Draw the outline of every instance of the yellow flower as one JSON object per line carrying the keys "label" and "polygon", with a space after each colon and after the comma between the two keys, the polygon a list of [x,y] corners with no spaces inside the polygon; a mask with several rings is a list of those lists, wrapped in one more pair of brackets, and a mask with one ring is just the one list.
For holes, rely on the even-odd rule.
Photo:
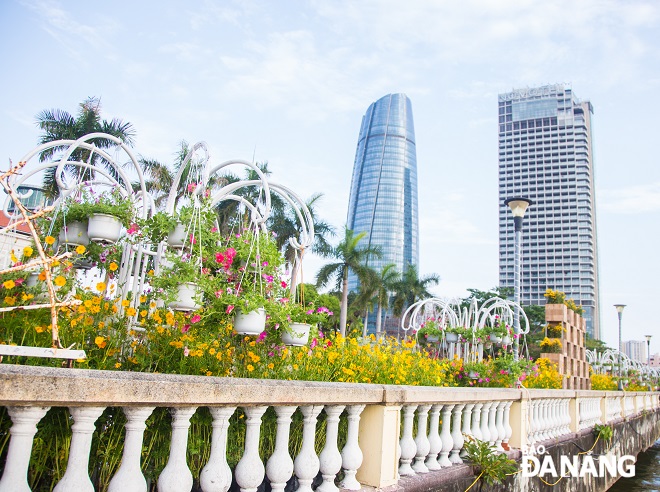
{"label": "yellow flower", "polygon": [[272,369],[274,368],[274,364],[273,363],[269,363],[267,367],[269,368],[267,369]]}
{"label": "yellow flower", "polygon": [[119,362],[118,361],[115,365],[115,369],[116,367],[117,369],[121,367],[121,363]]}
{"label": "yellow flower", "polygon": [[112,271],[116,271],[118,269],[118,265],[114,262],[111,262],[109,266],[109,270]]}
{"label": "yellow flower", "polygon": [[126,299],[124,299],[123,301],[122,299],[121,305],[124,307],[128,307],[130,305],[130,301]]}
{"label": "yellow flower", "polygon": [[212,372],[211,371],[207,371],[206,374],[206,376],[212,376]]}
{"label": "yellow flower", "polygon": [[150,269],[147,273],[148,276],[153,276],[155,272],[154,271],[153,269]]}
{"label": "yellow flower", "polygon": [[96,284],[96,289],[100,292],[106,291],[105,290],[107,286],[105,282],[100,282]]}
{"label": "yellow flower", "polygon": [[42,326],[37,326],[36,325],[35,330],[37,333],[41,333],[45,331],[45,328]]}
{"label": "yellow flower", "polygon": [[144,310],[140,311],[140,316],[144,318],[145,317],[146,317],[148,313],[147,310]]}
{"label": "yellow flower", "polygon": [[26,258],[30,257],[33,253],[33,248],[29,246],[26,246],[23,250],[23,256]]}
{"label": "yellow flower", "polygon": [[97,336],[95,339],[95,343],[100,349],[104,348],[107,344],[104,337],[102,336]]}
{"label": "yellow flower", "polygon": [[140,303],[142,303],[146,302],[147,298],[145,295],[141,295],[140,298]]}
{"label": "yellow flower", "polygon": [[130,307],[126,310],[127,317],[128,316],[130,317],[135,316],[136,312],[136,310],[134,308]]}
{"label": "yellow flower", "polygon": [[15,283],[13,279],[12,281],[11,279],[4,282],[3,283],[4,288],[7,289],[11,289],[15,287]]}
{"label": "yellow flower", "polygon": [[210,348],[209,350],[209,354],[211,355],[215,355],[216,351],[216,349],[214,348]]}
{"label": "yellow flower", "polygon": [[11,261],[15,263],[18,262],[18,258],[15,255],[13,249],[10,253],[10,257]]}
{"label": "yellow flower", "polygon": [[86,250],[85,246],[81,245],[78,245],[76,249],[76,253],[80,255],[84,254]]}
{"label": "yellow flower", "polygon": [[6,296],[4,300],[5,304],[7,304],[8,306],[12,306],[15,304],[16,300],[16,297]]}
{"label": "yellow flower", "polygon": [[250,373],[251,372],[254,370],[254,367],[250,364],[247,365],[247,369]]}
{"label": "yellow flower", "polygon": [[54,279],[54,284],[59,287],[61,287],[65,285],[66,283],[66,278],[60,275]]}
{"label": "yellow flower", "polygon": [[46,244],[49,245],[53,245],[55,241],[55,238],[52,236],[46,236],[45,241]]}

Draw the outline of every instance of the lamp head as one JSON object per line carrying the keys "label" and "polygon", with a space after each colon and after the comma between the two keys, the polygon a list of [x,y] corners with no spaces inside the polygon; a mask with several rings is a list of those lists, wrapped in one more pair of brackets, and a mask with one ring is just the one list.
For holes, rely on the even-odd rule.
{"label": "lamp head", "polygon": [[531,200],[523,197],[515,197],[504,200],[505,205],[509,206],[512,212],[514,217],[523,217],[528,207],[534,203]]}
{"label": "lamp head", "polygon": [[618,313],[622,313],[624,308],[626,307],[626,305],[620,304],[613,305],[616,309]]}
{"label": "lamp head", "polygon": [[650,343],[650,341],[652,337],[652,335],[645,335],[646,341]]}

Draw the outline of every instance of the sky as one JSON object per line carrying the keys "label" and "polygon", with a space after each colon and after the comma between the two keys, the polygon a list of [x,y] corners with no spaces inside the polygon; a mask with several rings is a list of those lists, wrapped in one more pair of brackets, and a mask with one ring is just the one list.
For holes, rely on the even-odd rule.
{"label": "sky", "polygon": [[[275,181],[295,189],[303,198],[322,191],[319,215],[341,231],[346,221],[351,174],[362,115],[370,104],[388,93],[405,92],[412,101],[417,147],[420,217],[420,273],[438,273],[442,280],[434,292],[438,296],[465,297],[467,287],[488,290],[498,285],[498,204],[497,95],[513,89],[559,83],[569,84],[578,98],[593,102],[594,139],[602,337],[612,348],[618,345],[618,322],[614,303],[624,303],[623,338],[641,340],[652,334],[651,353],[660,352],[660,322],[656,316],[660,295],[660,168],[655,147],[660,135],[660,2],[630,0],[557,0],[542,2],[530,0],[449,0],[221,1],[88,1],[4,0],[0,4],[0,161],[4,170],[36,146],[39,133],[34,121],[41,110],[57,108],[76,114],[80,102],[93,95],[101,98],[103,117],[131,121],[137,132],[135,150],[145,157],[171,163],[180,141],[206,141],[215,163],[234,158],[268,162]],[[313,281],[322,260],[311,257],[304,263],[305,281]]]}

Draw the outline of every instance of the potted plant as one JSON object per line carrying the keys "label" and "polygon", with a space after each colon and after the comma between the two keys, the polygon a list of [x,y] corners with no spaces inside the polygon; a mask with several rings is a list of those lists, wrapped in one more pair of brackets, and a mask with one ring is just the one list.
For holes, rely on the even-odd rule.
{"label": "potted plant", "polygon": [[468,378],[481,382],[487,378],[490,372],[488,364],[484,360],[479,362],[468,362],[464,363],[463,368],[464,372]]}
{"label": "potted plant", "polygon": [[164,212],[161,211],[154,214],[149,218],[138,221],[141,236],[152,244],[158,244],[164,241],[175,229],[179,225],[180,225],[174,217]]}
{"label": "potted plant", "polygon": [[188,255],[177,255],[169,254],[167,258],[168,266],[162,269],[157,277],[152,278],[152,284],[157,293],[171,309],[182,311],[193,311],[198,309],[202,306],[203,284],[208,277],[200,264]]}
{"label": "potted plant", "polygon": [[288,324],[284,323],[284,329],[281,333],[282,342],[287,345],[298,346],[303,346],[308,343],[310,331],[313,327],[317,327],[327,321],[328,317],[333,314],[330,310],[323,306],[316,307],[312,304],[304,305],[297,303],[290,303],[289,317],[290,321]]}
{"label": "potted plant", "polygon": [[464,327],[458,326],[456,327],[447,327],[444,329],[445,337],[446,341],[450,343],[455,343],[460,340],[464,339],[465,335],[467,335],[467,331]]}
{"label": "potted plant", "polygon": [[421,324],[419,329],[416,334],[418,341],[424,343],[437,343],[444,332],[439,328],[437,321],[433,318],[428,318]]}
{"label": "potted plant", "polygon": [[[500,318],[496,316],[495,321],[489,330],[490,335],[490,340],[494,343],[504,343],[504,337],[510,337],[510,330],[508,326],[504,324]],[[508,344],[510,344],[510,338],[508,338]]]}

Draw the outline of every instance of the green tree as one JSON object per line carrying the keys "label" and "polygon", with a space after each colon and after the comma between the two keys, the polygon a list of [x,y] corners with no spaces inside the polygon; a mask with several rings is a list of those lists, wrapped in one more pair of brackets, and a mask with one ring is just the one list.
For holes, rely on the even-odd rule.
{"label": "green tree", "polygon": [[367,233],[363,232],[356,235],[352,230],[345,228],[344,237],[336,247],[320,250],[321,256],[337,260],[322,267],[317,274],[317,285],[323,287],[334,277],[336,281],[337,287],[341,289],[342,294],[340,316],[340,335],[346,336],[346,324],[348,308],[348,279],[349,271],[355,272],[359,278],[365,275],[367,261],[371,258],[381,258],[381,248],[374,246],[361,247],[359,243]]}
{"label": "green tree", "polygon": [[380,338],[381,333],[382,315],[383,309],[389,309],[390,299],[390,293],[394,291],[401,281],[401,275],[396,269],[396,264],[387,264],[375,275],[371,275],[371,280],[374,282],[373,287],[375,294],[376,310],[376,336]]}
{"label": "green tree", "polygon": [[[44,110],[36,116],[38,126],[43,132],[39,137],[39,145],[64,139],[69,140],[76,140],[88,134],[101,132],[120,138],[128,145],[132,147],[135,131],[131,123],[115,118],[109,121],[101,118],[101,109],[100,98],[90,97],[80,103],[78,113],[75,117],[66,111],[58,109]],[[92,153],[88,150],[76,149],[69,160],[87,162],[95,166],[107,169],[113,177],[117,177],[115,173],[107,160],[97,153]],[[44,192],[51,198],[57,197],[58,189],[55,177],[56,168],[52,167],[45,171],[43,181]],[[94,171],[70,165],[65,167],[65,171],[76,179],[81,181],[93,178]],[[70,145],[59,145],[42,151],[39,157],[41,162],[57,159]],[[88,141],[100,149],[108,149],[115,146],[114,142],[101,138],[95,138]]]}
{"label": "green tree", "polygon": [[431,292],[427,289],[438,284],[440,280],[439,274],[430,274],[420,278],[416,265],[409,265],[402,275],[401,280],[395,285],[395,294],[393,304],[393,311],[395,315],[399,316],[411,305],[420,300],[432,297]]}

